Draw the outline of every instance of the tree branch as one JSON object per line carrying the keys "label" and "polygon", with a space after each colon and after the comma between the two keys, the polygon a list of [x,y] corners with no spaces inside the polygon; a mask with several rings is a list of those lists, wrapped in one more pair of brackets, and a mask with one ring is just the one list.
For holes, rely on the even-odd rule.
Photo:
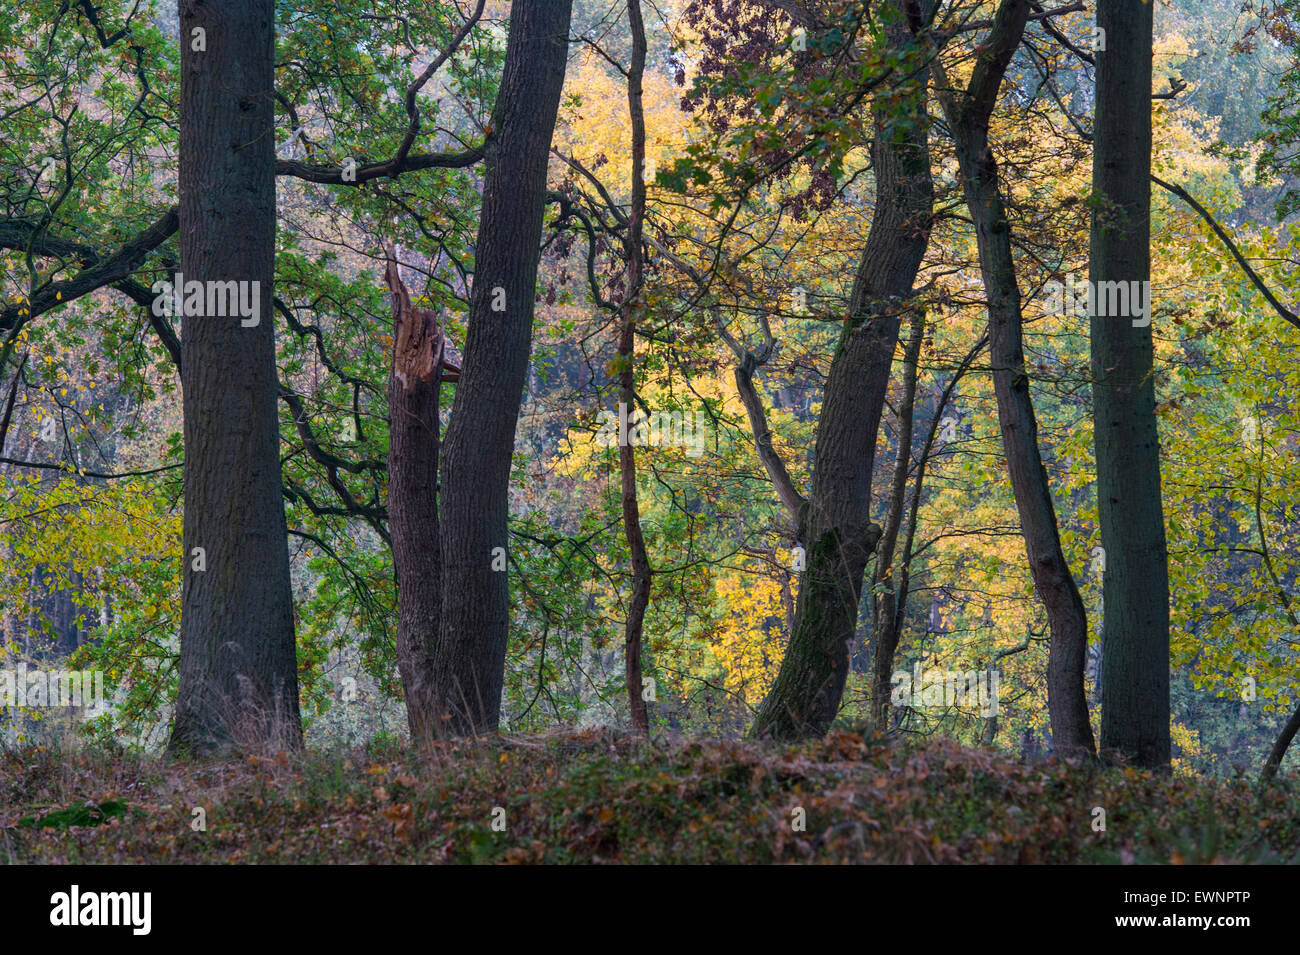
{"label": "tree branch", "polygon": [[808,502],[796,489],[784,461],[774,447],[763,404],[753,384],[753,371],[767,362],[774,350],[774,340],[766,315],[759,315],[765,343],[758,353],[752,352],[739,343],[725,327],[719,317],[714,320],[720,335],[739,360],[734,370],[737,388],[746,411],[758,455],[774,486],[779,498],[789,514],[797,529],[801,528],[800,516]]}
{"label": "tree branch", "polygon": [[1181,186],[1165,181],[1152,173],[1152,181],[1185,202],[1204,219],[1221,241],[1228,249],[1240,267],[1260,293],[1283,320],[1300,329],[1300,315],[1280,303],[1253,268],[1246,260],[1232,239],[1207,209]]}

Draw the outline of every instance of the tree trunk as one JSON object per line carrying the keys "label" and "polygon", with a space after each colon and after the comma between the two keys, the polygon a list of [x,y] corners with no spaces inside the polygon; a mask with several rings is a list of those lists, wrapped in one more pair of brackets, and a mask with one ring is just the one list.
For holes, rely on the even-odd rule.
{"label": "tree trunk", "polygon": [[567,60],[571,0],[514,0],[505,65],[492,124],[497,136],[489,145],[466,345],[459,384],[443,450],[441,502],[442,618],[432,666],[439,724],[447,734],[494,732],[499,722],[509,621],[509,592],[506,568],[509,482],[516,427],[529,357],[549,152]]}
{"label": "tree trunk", "polygon": [[[628,12],[632,38],[632,55],[628,78],[628,97],[631,126],[631,202],[624,248],[626,267],[626,288],[619,345],[620,399],[630,416],[635,406],[635,335],[642,279],[642,234],[646,197],[644,180],[645,126],[642,99],[642,84],[646,55],[646,38],[639,0],[628,0]],[[651,569],[640,521],[637,493],[635,450],[629,440],[620,446],[620,475],[624,530],[630,553],[633,584],[625,627],[625,676],[633,729],[644,736],[649,730],[647,709],[643,691],[641,658],[644,621],[651,591]]]}
{"label": "tree trunk", "polygon": [[[1103,585],[1105,642],[1102,669],[1105,691],[1101,722],[1101,748],[1105,754],[1143,766],[1168,769],[1171,755],[1170,719],[1169,591],[1154,388],[1154,355],[1148,295],[1146,320],[1093,314],[1090,321],[1094,427],[1101,539],[1105,554]],[[1097,84],[1094,128],[1093,207],[1090,241],[1090,280],[1095,290],[1101,282],[1149,283],[1152,32],[1152,4],[1143,0],[1099,0],[1096,24],[1105,32],[1106,48],[1097,55]]]}
{"label": "tree trunk", "polygon": [[898,409],[899,438],[886,521],[877,551],[875,581],[879,595],[874,603],[873,623],[874,649],[873,655],[872,722],[876,736],[887,736],[894,660],[901,633],[901,616],[894,574],[894,556],[906,509],[906,493],[912,456],[913,422],[920,350],[925,331],[925,313],[918,309],[912,317],[909,337],[904,354],[903,393]]}
{"label": "tree trunk", "polygon": [[1288,749],[1300,728],[1300,706],[1297,706],[1288,720],[1270,752],[1262,771],[1261,782],[1268,782],[1276,776]]}
{"label": "tree trunk", "polygon": [[228,4],[181,0],[181,52],[179,204],[181,260],[185,281],[248,282],[258,305],[256,325],[249,317],[187,314],[182,323],[182,372],[185,461],[184,553],[179,688],[170,751],[204,753],[233,746],[299,746],[301,729],[287,538],[281,484],[272,290],[276,226],[273,118],[275,10],[273,0],[251,0]]}
{"label": "tree trunk", "polygon": [[[926,98],[929,70],[916,71],[899,105],[877,106],[871,153],[876,183],[876,207],[850,299],[850,310],[831,364],[818,423],[810,494],[797,519],[799,538],[806,550],[806,569],[802,574],[794,627],[776,680],[760,708],[751,731],[753,736],[794,739],[824,734],[837,713],[847,677],[864,569],[882,531],[870,521],[870,499],[877,435],[904,307],[927,247],[931,224],[933,192],[927,137]],[[895,28],[900,47],[911,40],[904,29]],[[886,116],[891,108],[902,115]]]}
{"label": "tree trunk", "polygon": [[413,741],[422,742],[432,739],[438,730],[433,678],[434,654],[441,617],[441,571],[437,495],[439,443],[439,407],[444,341],[436,314],[412,305],[391,251],[384,278],[392,294],[394,321],[394,351],[388,386],[390,429],[388,464],[388,516],[398,588],[397,658]]}
{"label": "tree trunk", "polygon": [[1004,450],[1034,584],[1047,611],[1052,637],[1048,668],[1048,702],[1053,735],[1059,750],[1088,754],[1095,752],[1084,688],[1084,668],[1087,646],[1087,620],[1082,600],[1062,550],[1054,504],[1038,444],[1037,425],[1024,358],[1022,305],[1014,267],[1010,226],[1000,192],[996,162],[988,141],[988,125],[1005,70],[1022,36],[1028,13],[1028,0],[1003,0],[967,90],[945,92],[942,100],[956,146],[965,200],[975,225],[982,277],[988,301],[990,356]]}

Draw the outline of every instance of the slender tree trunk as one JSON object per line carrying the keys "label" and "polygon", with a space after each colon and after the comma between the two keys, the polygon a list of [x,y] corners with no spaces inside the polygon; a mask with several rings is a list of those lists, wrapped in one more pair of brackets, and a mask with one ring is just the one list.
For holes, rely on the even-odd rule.
{"label": "slender tree trunk", "polygon": [[876,555],[876,580],[878,596],[874,607],[873,622],[874,648],[873,657],[872,722],[877,736],[887,734],[895,654],[900,639],[901,621],[893,567],[895,551],[906,508],[906,494],[912,454],[913,421],[920,349],[924,337],[925,313],[918,309],[912,318],[909,338],[904,353],[903,394],[899,406],[899,438],[886,521]]}
{"label": "slender tree trunk", "polygon": [[272,291],[276,226],[273,118],[275,4],[270,0],[223,3],[183,0],[180,5],[181,51],[179,206],[182,271],[186,282],[248,282],[256,290],[257,324],[246,325],[253,317],[186,314],[182,322],[182,371],[185,459],[184,556],[179,687],[170,751],[203,753],[231,746],[300,745],[301,730],[286,526],[282,500]]}
{"label": "slender tree trunk", "polygon": [[[915,535],[918,527],[918,515],[927,471],[934,449],[936,437],[952,394],[975,360],[983,351],[986,345],[986,338],[980,338],[969,350],[938,397],[926,437],[919,454],[906,516],[902,519],[899,531],[903,536],[902,548],[894,568],[896,576],[887,592],[888,606],[881,611],[882,616],[887,612],[892,614],[892,622],[882,622],[883,627],[892,627],[892,633],[881,639],[882,644],[891,647],[889,664],[878,661],[874,672],[878,675],[892,668],[892,658],[897,649],[910,595],[910,570],[914,554]],[[877,736],[886,736],[897,726],[897,722],[889,717],[889,709],[875,712]],[[884,687],[877,683],[877,693]]]}
{"label": "slender tree trunk", "polygon": [[418,743],[434,738],[438,729],[433,677],[434,653],[441,617],[441,570],[437,494],[439,442],[439,406],[444,340],[436,313],[412,305],[391,251],[384,278],[392,294],[394,321],[394,351],[388,386],[390,437],[388,460],[388,515],[398,587],[397,658],[412,736]]}
{"label": "slender tree trunk", "polygon": [[[0,415],[0,455],[3,455],[18,389],[22,382],[22,374],[30,353],[25,353],[19,362],[4,403],[3,411]],[[8,355],[4,364],[0,364],[0,370],[4,369]]]}
{"label": "slender tree trunk", "polygon": [[[829,372],[818,423],[811,490],[797,517],[799,537],[806,549],[806,569],[802,575],[794,626],[777,678],[759,710],[751,731],[754,736],[793,739],[824,734],[838,711],[847,677],[865,566],[882,530],[870,521],[870,501],[877,435],[905,301],[909,297],[928,243],[932,213],[933,190],[927,138],[926,93],[930,71],[921,69],[913,76],[902,103],[878,107],[871,151],[877,196],[873,220],[852,291],[850,309]],[[900,47],[911,39],[902,29],[897,31]],[[901,110],[902,116],[885,116],[889,110]]]}
{"label": "slender tree trunk", "polygon": [[[635,406],[634,370],[636,328],[642,279],[642,234],[646,200],[644,179],[645,135],[642,86],[646,55],[646,37],[639,0],[628,0],[628,13],[632,39],[632,56],[628,76],[628,97],[632,136],[631,147],[632,168],[631,201],[624,251],[626,266],[626,288],[619,345],[620,399],[630,416]],[[639,733],[648,734],[648,717],[642,682],[642,641],[645,615],[651,592],[651,569],[640,521],[637,493],[635,450],[630,441],[620,446],[620,474],[624,530],[630,553],[633,583],[625,629],[625,676],[633,728]]]}
{"label": "slender tree trunk", "polygon": [[967,90],[945,91],[942,100],[956,146],[966,202],[975,225],[981,271],[988,301],[990,355],[1003,444],[1033,581],[1047,611],[1052,637],[1048,668],[1048,701],[1053,735],[1059,751],[1093,754],[1095,747],[1084,690],[1084,669],[1087,646],[1087,620],[1082,600],[1062,550],[1054,504],[1038,444],[1037,424],[1024,357],[1022,305],[1014,267],[1010,226],[1000,192],[996,162],[988,141],[988,126],[1005,70],[1022,36],[1029,6],[1027,0],[1003,0]]}
{"label": "slender tree trunk", "polygon": [[[1170,707],[1169,590],[1154,387],[1154,352],[1150,318],[1150,297],[1146,317],[1091,315],[1094,430],[1101,539],[1106,556],[1103,583],[1105,643],[1102,670],[1106,691],[1102,707],[1101,746],[1103,753],[1138,765],[1168,770],[1171,752]],[[1097,25],[1105,31],[1106,47],[1097,53],[1097,84],[1094,128],[1093,207],[1090,242],[1090,280],[1095,291],[1110,282],[1150,283],[1150,229],[1152,4],[1143,0],[1098,0]]]}
{"label": "slender tree trunk", "polygon": [[497,137],[489,144],[467,337],[459,384],[443,449],[441,502],[442,618],[432,665],[439,724],[447,734],[494,732],[499,722],[509,622],[509,592],[506,568],[508,495],[514,440],[530,349],[549,152],[566,67],[571,0],[514,0],[504,71],[492,124]]}

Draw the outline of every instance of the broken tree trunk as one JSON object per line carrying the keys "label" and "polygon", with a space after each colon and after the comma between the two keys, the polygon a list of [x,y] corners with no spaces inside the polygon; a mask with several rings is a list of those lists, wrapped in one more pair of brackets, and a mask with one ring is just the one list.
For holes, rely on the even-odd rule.
{"label": "broken tree trunk", "polygon": [[393,299],[394,345],[387,393],[390,423],[388,463],[388,516],[398,588],[397,656],[412,737],[418,743],[436,736],[437,716],[433,677],[433,657],[441,616],[441,568],[438,514],[439,406],[445,342],[436,313],[413,305],[390,249],[384,278]]}

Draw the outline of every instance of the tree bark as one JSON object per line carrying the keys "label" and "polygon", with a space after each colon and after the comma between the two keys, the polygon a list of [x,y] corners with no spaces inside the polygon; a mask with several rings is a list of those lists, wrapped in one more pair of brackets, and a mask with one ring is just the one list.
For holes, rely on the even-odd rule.
{"label": "tree bark", "polygon": [[186,315],[182,323],[182,371],[185,460],[184,554],[179,687],[170,751],[201,754],[231,747],[300,745],[301,729],[288,550],[281,481],[272,293],[276,226],[273,115],[275,12],[273,0],[250,0],[229,4],[184,0],[180,3],[181,53],[179,207],[181,261],[185,280],[256,282],[259,321],[248,328],[239,316]]}
{"label": "tree bark", "polygon": [[[1094,430],[1101,539],[1105,554],[1103,588],[1105,641],[1102,668],[1106,691],[1102,706],[1101,743],[1103,754],[1139,765],[1168,770],[1171,755],[1170,708],[1169,589],[1154,387],[1154,351],[1148,299],[1147,324],[1135,326],[1131,318],[1094,315],[1090,319]],[[1142,0],[1098,0],[1097,25],[1105,31],[1106,47],[1097,53],[1097,84],[1094,129],[1093,206],[1090,240],[1090,280],[1095,290],[1102,281],[1150,283],[1150,230],[1152,5]]]}
{"label": "tree bark", "polygon": [[1289,747],[1296,735],[1300,730],[1300,706],[1297,706],[1280,733],[1266,760],[1261,775],[1261,782],[1267,782],[1275,778]]}
{"label": "tree bark", "polygon": [[441,618],[441,570],[438,513],[439,404],[444,348],[442,329],[435,312],[413,306],[391,251],[384,277],[392,295],[394,319],[394,351],[387,392],[390,423],[388,463],[388,516],[398,588],[397,656],[412,737],[418,743],[435,738],[437,730],[437,706],[434,694],[434,655]]}
{"label": "tree bark", "polygon": [[[630,415],[635,405],[635,340],[642,282],[642,237],[646,198],[644,167],[646,134],[642,98],[642,85],[646,56],[646,37],[639,0],[628,0],[628,13],[632,39],[632,54],[628,77],[628,97],[631,126],[631,200],[624,246],[626,289],[618,351],[620,375],[620,400]],[[620,478],[624,530],[630,553],[633,583],[625,626],[625,677],[633,729],[643,735],[649,734],[648,716],[642,683],[642,643],[644,620],[650,597],[652,572],[641,526],[637,493],[635,450],[630,441],[620,446]]]}
{"label": "tree bark", "polygon": [[[828,374],[817,432],[810,494],[796,517],[800,540],[806,548],[806,568],[801,577],[795,623],[777,678],[759,710],[750,733],[757,737],[796,739],[824,734],[838,711],[847,677],[865,566],[882,532],[870,519],[871,488],[877,436],[905,302],[909,297],[928,243],[932,214],[933,190],[928,147],[926,109],[929,69],[916,70],[896,105],[876,105],[871,155],[876,182],[876,206],[850,299],[850,309]],[[900,48],[912,40],[905,27],[893,30]]]}
{"label": "tree bark", "polygon": [[956,146],[965,200],[975,225],[982,277],[988,301],[990,354],[1003,445],[1033,581],[1047,611],[1052,637],[1048,668],[1048,701],[1053,736],[1058,750],[1092,755],[1095,751],[1083,680],[1088,637],[1086,611],[1062,549],[1054,504],[1038,445],[1037,424],[1024,358],[1022,305],[1015,272],[1010,227],[1000,192],[997,165],[988,141],[988,125],[1005,71],[1021,39],[1029,10],[1028,0],[1002,0],[966,90],[946,90],[940,95]]}
{"label": "tree bark", "polygon": [[[895,653],[900,639],[902,622],[893,566],[898,537],[905,515],[906,493],[912,455],[913,421],[920,349],[924,337],[925,313],[918,309],[913,315],[908,342],[904,350],[903,393],[898,409],[899,438],[886,521],[876,555],[875,583],[879,594],[873,604],[873,683],[871,695],[872,723],[878,736],[887,735]],[[918,481],[917,494],[922,490]]]}
{"label": "tree bark", "polygon": [[506,570],[508,491],[516,427],[530,351],[535,290],[546,189],[548,157],[565,72],[571,0],[514,0],[504,71],[492,122],[495,138],[489,143],[467,337],[459,382],[443,450],[441,503],[442,619],[434,652],[433,679],[441,732],[458,735],[496,731],[499,720],[509,622],[509,590]]}

